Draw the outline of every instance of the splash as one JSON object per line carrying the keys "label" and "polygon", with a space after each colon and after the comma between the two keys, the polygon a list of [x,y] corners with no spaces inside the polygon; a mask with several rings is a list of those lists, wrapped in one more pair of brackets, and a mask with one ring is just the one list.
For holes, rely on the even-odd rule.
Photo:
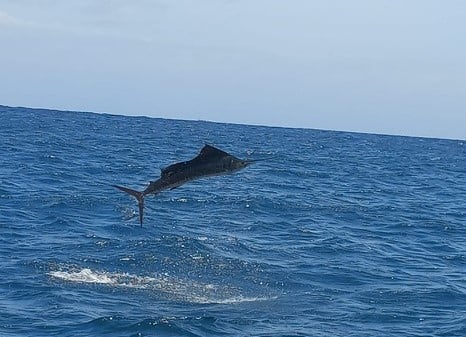
{"label": "splash", "polygon": [[81,269],[60,270],[48,272],[48,275],[54,278],[69,282],[80,283],[101,284],[115,287],[137,289],[150,291],[157,294],[162,294],[171,299],[200,304],[231,304],[271,300],[277,297],[257,296],[244,296],[239,288],[221,286],[209,283],[204,283],[182,279],[167,275],[157,275],[156,277],[142,276],[125,273],[114,273],[103,271],[95,271],[88,268]]}
{"label": "splash", "polygon": [[53,271],[48,274],[55,278],[61,279],[72,282],[86,283],[107,284],[115,284],[115,280],[110,277],[104,273],[96,273],[89,269],[85,268],[79,271]]}

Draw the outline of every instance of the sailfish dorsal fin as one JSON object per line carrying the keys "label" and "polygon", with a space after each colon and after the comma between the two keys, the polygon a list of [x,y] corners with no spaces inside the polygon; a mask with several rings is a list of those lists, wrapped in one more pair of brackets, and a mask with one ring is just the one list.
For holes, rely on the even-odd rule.
{"label": "sailfish dorsal fin", "polygon": [[161,177],[168,177],[177,172],[184,169],[189,165],[194,162],[202,162],[210,160],[214,160],[228,156],[232,156],[226,152],[219,149],[213,146],[207,144],[201,149],[200,153],[196,157],[189,161],[185,161],[173,164],[161,169]]}
{"label": "sailfish dorsal fin", "polygon": [[222,157],[229,156],[230,154],[215,147],[210,145],[206,144],[201,150],[198,156],[199,157],[204,157],[202,158],[209,157]]}

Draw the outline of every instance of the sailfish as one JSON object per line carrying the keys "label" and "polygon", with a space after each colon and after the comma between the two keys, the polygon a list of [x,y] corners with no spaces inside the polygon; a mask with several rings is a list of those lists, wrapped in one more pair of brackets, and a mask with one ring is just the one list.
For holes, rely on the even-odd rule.
{"label": "sailfish", "polygon": [[243,160],[236,157],[211,145],[205,145],[197,156],[190,160],[172,164],[165,168],[161,169],[161,175],[159,179],[155,181],[151,181],[147,187],[142,191],[134,190],[123,186],[113,185],[114,187],[131,195],[137,199],[139,211],[139,221],[142,227],[144,212],[144,199],[146,195],[153,194],[155,195],[165,190],[170,190],[178,187],[190,181],[206,177],[224,175],[236,172],[248,166],[257,160]]}

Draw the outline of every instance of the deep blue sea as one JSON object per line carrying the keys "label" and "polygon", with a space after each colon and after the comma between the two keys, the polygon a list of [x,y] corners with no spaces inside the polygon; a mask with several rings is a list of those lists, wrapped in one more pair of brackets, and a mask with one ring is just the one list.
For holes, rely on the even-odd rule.
{"label": "deep blue sea", "polygon": [[[0,107],[0,336],[366,336],[466,336],[466,141],[446,140],[267,127],[20,108]],[[139,226],[136,200],[110,186],[117,184],[140,190],[159,177],[161,167],[195,157],[206,142],[241,158],[268,158],[232,175],[202,179],[146,199],[144,227]]]}

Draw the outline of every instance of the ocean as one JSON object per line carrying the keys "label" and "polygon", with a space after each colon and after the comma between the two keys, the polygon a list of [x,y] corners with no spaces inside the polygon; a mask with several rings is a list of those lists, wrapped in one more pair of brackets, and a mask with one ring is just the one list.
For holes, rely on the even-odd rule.
{"label": "ocean", "polygon": [[[20,108],[0,107],[0,336],[391,336],[466,336],[466,141],[433,139],[242,125]],[[161,167],[195,157],[204,144],[212,144],[240,158],[264,159],[232,175],[202,179],[146,199],[144,226],[139,225],[136,200],[111,186],[117,184],[140,190],[159,177]]]}

